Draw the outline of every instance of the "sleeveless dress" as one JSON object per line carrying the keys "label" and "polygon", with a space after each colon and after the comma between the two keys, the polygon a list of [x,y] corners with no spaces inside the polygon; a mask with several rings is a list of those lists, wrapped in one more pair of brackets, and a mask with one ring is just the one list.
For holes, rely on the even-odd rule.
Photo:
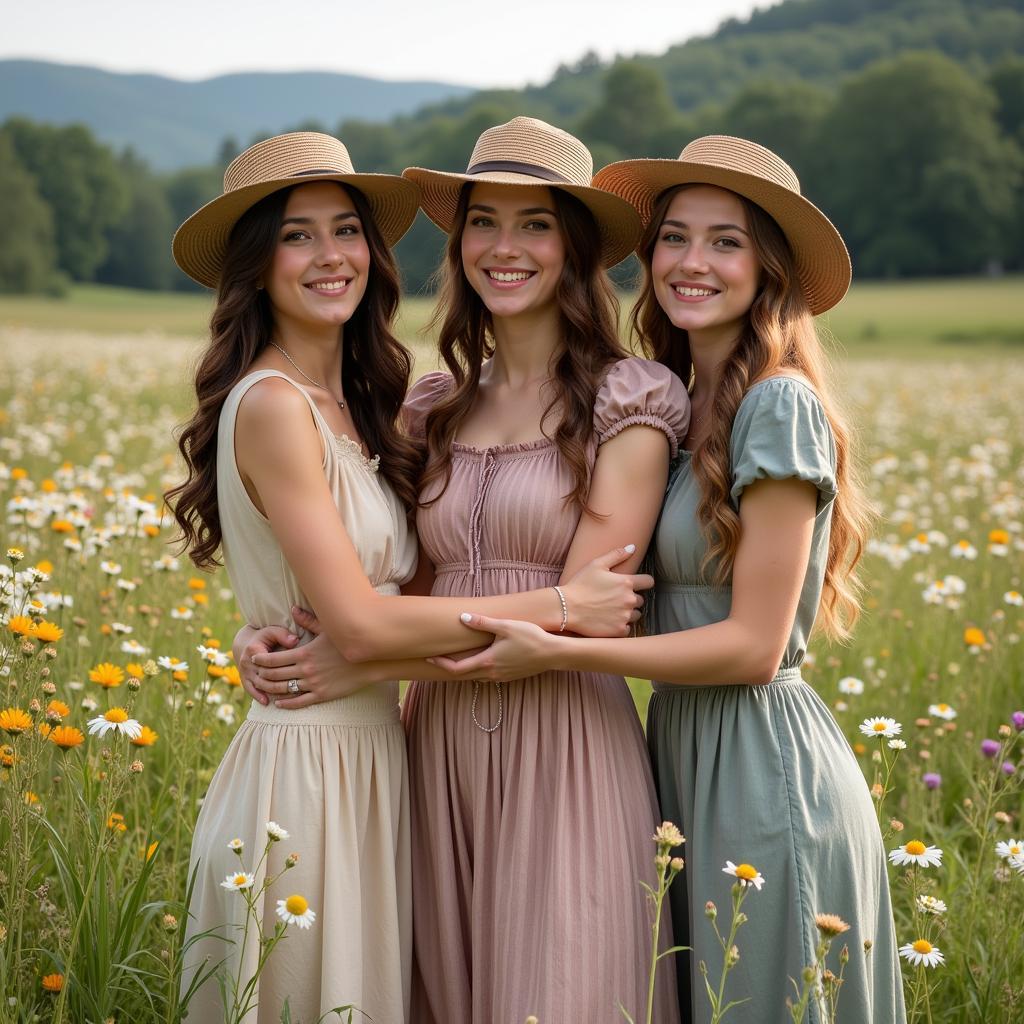
{"label": "sleeveless dress", "polygon": [[[285,938],[272,953],[260,978],[258,1011],[246,1016],[246,1024],[277,1024],[287,996],[293,1021],[309,1024],[333,1007],[353,1003],[376,1021],[400,1024],[408,1019],[411,954],[410,833],[405,742],[399,716],[397,681],[372,685],[348,697],[293,711],[253,703],[216,771],[202,805],[192,843],[190,871],[198,866],[187,936],[213,929],[223,938],[205,938],[189,950],[183,989],[204,957],[221,960],[234,977],[241,951],[243,982],[254,974],[258,950],[252,935],[241,950],[244,909],[243,896],[220,885],[230,873],[253,869],[266,840],[265,823],[275,820],[291,837],[272,846],[267,870],[277,875],[289,853],[298,852],[300,860],[268,891],[262,909],[263,933],[273,933],[277,900],[300,893],[318,916],[309,931],[290,925]],[[285,375],[267,370],[246,375],[227,396],[219,421],[217,477],[225,563],[241,613],[254,625],[285,624],[294,632],[291,605],[309,607],[266,519],[250,501],[235,463],[234,428],[238,405],[250,386],[270,376],[288,380],[306,397],[323,442],[323,468],[341,517],[369,580],[379,593],[394,594],[415,568],[415,538],[399,500],[355,441],[333,435],[309,395]],[[219,1024],[224,1018],[218,985],[212,978],[191,1002],[189,1024]],[[241,859],[226,846],[236,836],[246,843]]]}
{"label": "sleeveless dress", "polygon": [[[653,880],[655,847],[650,837],[660,820],[640,721],[623,678],[574,672],[548,672],[506,684],[413,682],[402,711],[408,735],[415,857],[413,864],[414,919],[413,1024],[520,1024],[533,1013],[545,1024],[621,1022],[619,1002],[638,1018],[646,1004],[651,925],[639,880]],[[556,585],[579,520],[579,510],[563,502],[573,480],[553,441],[544,440],[481,449],[454,444],[451,481],[441,500],[419,511],[416,531],[437,572],[432,593],[447,596],[495,595]],[[597,395],[591,458],[600,444],[635,423],[664,431],[674,454],[686,427],[687,396],[680,380],[659,364],[629,358],[613,365]],[[426,414],[453,383],[447,374],[432,373],[419,380],[406,401],[410,431],[422,435]],[[679,1021],[672,973],[661,971],[655,1019],[661,1024]]]}
{"label": "sleeveless dress", "polygon": [[[743,906],[749,920],[737,934],[741,958],[729,977],[727,997],[750,1000],[729,1011],[730,1024],[759,1024],[790,1019],[785,1002],[805,965],[813,964],[818,936],[814,921],[816,913],[837,913],[852,928],[833,943],[828,964],[834,971],[844,942],[851,952],[838,999],[838,1019],[845,1024],[895,1024],[905,1017],[884,849],[868,787],[845,736],[813,689],[801,680],[800,667],[821,596],[835,488],[836,447],[824,410],[814,392],[800,381],[780,376],[753,385],[738,407],[731,436],[732,500],[738,509],[744,488],[761,478],[808,480],[819,490],[809,563],[792,631],[778,676],[768,685],[683,686],[655,682],[647,729],[662,811],[686,834],[685,869],[671,890],[675,941],[696,951],[675,958],[684,1016],[692,1000],[694,1024],[710,1020],[710,1007],[697,966],[704,959],[714,980],[721,970],[721,951],[703,909],[709,899],[719,907],[719,925],[728,929],[732,878],[722,872],[727,860],[754,865],[766,879],[762,890],[749,893]],[[685,450],[673,472],[654,541],[656,592],[652,611],[656,633],[668,633],[724,620],[730,612],[731,588],[706,586],[698,571],[706,548],[696,514],[700,491]],[[808,1018],[815,1024],[823,1019],[813,1004]],[[864,940],[874,943],[868,958],[863,953]]]}

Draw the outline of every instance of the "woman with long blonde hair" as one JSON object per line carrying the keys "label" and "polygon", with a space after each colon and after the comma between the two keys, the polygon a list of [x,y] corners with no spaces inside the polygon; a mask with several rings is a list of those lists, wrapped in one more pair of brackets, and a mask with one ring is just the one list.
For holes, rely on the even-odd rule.
{"label": "woman with long blonde hair", "polygon": [[741,956],[729,980],[729,997],[748,1000],[730,1010],[730,1018],[747,1024],[783,1018],[787,998],[815,958],[817,913],[836,914],[851,926],[844,938],[853,952],[839,998],[843,1022],[901,1022],[904,1011],[884,853],[871,798],[851,748],[823,702],[801,678],[800,667],[814,620],[831,636],[844,637],[858,610],[856,568],[867,531],[867,505],[853,473],[848,429],[835,404],[812,317],[839,302],[850,284],[850,262],[842,239],[826,217],[801,195],[796,175],[776,154],[745,140],[717,136],[694,140],[676,160],[629,160],[602,169],[594,183],[633,202],[646,223],[639,251],[647,275],[633,320],[649,353],[691,381],[692,420],[670,480],[652,547],[656,591],[649,621],[654,635],[617,641],[551,637],[527,625],[468,616],[469,624],[496,637],[489,649],[464,661],[433,660],[470,678],[514,678],[547,667],[613,671],[655,679],[647,731],[663,813],[687,834],[685,878],[671,891],[676,941],[694,950],[676,957],[681,1002],[701,1022],[711,1015],[698,964],[720,962],[721,951],[704,910],[707,901],[728,905],[729,884],[753,886],[740,939]]}

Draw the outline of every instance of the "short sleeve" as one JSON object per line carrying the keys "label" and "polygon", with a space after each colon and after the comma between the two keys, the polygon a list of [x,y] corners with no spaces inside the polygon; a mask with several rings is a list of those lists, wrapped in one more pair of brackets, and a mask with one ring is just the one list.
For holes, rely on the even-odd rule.
{"label": "short sleeve", "polygon": [[662,364],[635,357],[629,357],[618,362],[610,369],[596,396],[594,412],[594,428],[601,445],[632,425],[646,425],[661,430],[669,441],[672,457],[676,456],[680,444],[688,429],[690,412],[689,399],[685,386],[675,374]]}
{"label": "short sleeve", "polygon": [[426,419],[436,402],[447,394],[451,389],[453,378],[447,372],[435,371],[424,375],[412,387],[406,397],[402,411],[402,421],[410,437],[421,439],[425,434]]}
{"label": "short sleeve", "polygon": [[759,479],[781,480],[793,478],[813,483],[819,492],[819,508],[836,495],[835,465],[836,455],[834,438],[821,401],[807,385],[793,378],[778,376],[755,385],[742,400],[734,421],[731,437],[731,459],[733,468],[732,501],[737,504],[742,490]]}

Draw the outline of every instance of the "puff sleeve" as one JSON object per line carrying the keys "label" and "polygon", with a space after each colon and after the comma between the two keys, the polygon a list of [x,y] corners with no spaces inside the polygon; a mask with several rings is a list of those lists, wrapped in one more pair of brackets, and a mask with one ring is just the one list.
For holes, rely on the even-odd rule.
{"label": "puff sleeve", "polygon": [[777,377],[754,385],[743,399],[736,414],[731,435],[731,459],[733,468],[732,499],[737,506],[742,490],[757,480],[767,478],[777,480],[793,478],[813,483],[819,492],[818,509],[832,500],[836,493],[836,452],[834,438],[822,404],[810,387],[795,378]]}
{"label": "puff sleeve", "polygon": [[426,374],[417,381],[408,392],[402,410],[402,420],[408,434],[413,438],[422,439],[425,434],[426,419],[436,402],[450,391],[454,380],[449,373],[436,371]]}
{"label": "puff sleeve", "polygon": [[628,427],[637,424],[650,426],[662,431],[668,439],[672,457],[677,455],[680,443],[687,433],[690,411],[687,391],[680,379],[662,364],[635,357],[629,357],[618,362],[610,369],[596,396],[594,412],[594,428],[601,445]]}

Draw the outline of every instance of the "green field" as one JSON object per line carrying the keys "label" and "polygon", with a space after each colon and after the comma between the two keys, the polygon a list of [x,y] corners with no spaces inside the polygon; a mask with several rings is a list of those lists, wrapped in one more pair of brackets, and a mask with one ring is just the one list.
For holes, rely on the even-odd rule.
{"label": "green field", "polygon": [[[835,340],[839,352],[854,358],[900,353],[930,354],[943,359],[961,349],[994,353],[1024,347],[1024,276],[1009,276],[998,278],[958,278],[904,282],[870,282],[855,284],[843,302],[820,321]],[[212,302],[208,293],[150,293],[93,285],[76,285],[65,298],[0,296],[0,328],[115,334],[148,332],[194,339],[203,338]],[[416,344],[419,330],[429,317],[431,301],[423,298],[410,298],[404,303],[399,331],[408,343]],[[622,304],[628,310],[628,296]]]}
{"label": "green field", "polygon": [[[223,571],[209,577],[170,557],[173,537],[158,496],[180,473],[171,436],[190,410],[190,366],[200,348],[208,299],[81,288],[64,301],[0,299],[0,497],[5,509],[0,546],[25,552],[0,563],[0,984],[0,1024],[177,1021],[189,845],[198,802],[248,705],[235,674],[209,661],[215,640],[226,650],[241,621]],[[875,793],[888,851],[917,841],[943,850],[941,868],[889,869],[899,943],[926,941],[942,951],[946,964],[934,969],[903,966],[912,1022],[1015,1024],[1024,1018],[1024,870],[996,847],[1024,837],[1024,733],[1011,716],[1024,708],[1024,402],[1024,361],[1020,360],[1021,278],[859,286],[832,316],[831,325],[849,356],[840,368],[843,393],[854,414],[864,478],[880,520],[864,560],[865,612],[848,646],[814,642],[804,676],[833,711]],[[88,737],[63,750],[46,730],[60,724],[86,733],[88,720],[118,706],[154,732],[139,746],[120,736]],[[905,750],[862,733],[862,721],[887,715],[901,724]],[[429,304],[409,302],[402,334],[410,341]],[[920,909],[919,895],[944,900],[948,913]],[[728,909],[729,887],[698,895]],[[650,695],[647,682],[632,682],[640,711]],[[764,1021],[789,1019],[784,1007],[765,1006]],[[299,848],[304,823],[282,820]],[[757,851],[735,850],[731,859],[757,864]],[[427,341],[421,341],[419,370],[434,359]],[[43,982],[60,975],[64,989],[55,995]],[[729,991],[730,998],[757,998],[757,992]],[[755,893],[743,913],[757,914]],[[838,941],[828,966],[838,970]],[[225,847],[225,872],[236,862]],[[47,577],[33,584],[30,566]]]}

